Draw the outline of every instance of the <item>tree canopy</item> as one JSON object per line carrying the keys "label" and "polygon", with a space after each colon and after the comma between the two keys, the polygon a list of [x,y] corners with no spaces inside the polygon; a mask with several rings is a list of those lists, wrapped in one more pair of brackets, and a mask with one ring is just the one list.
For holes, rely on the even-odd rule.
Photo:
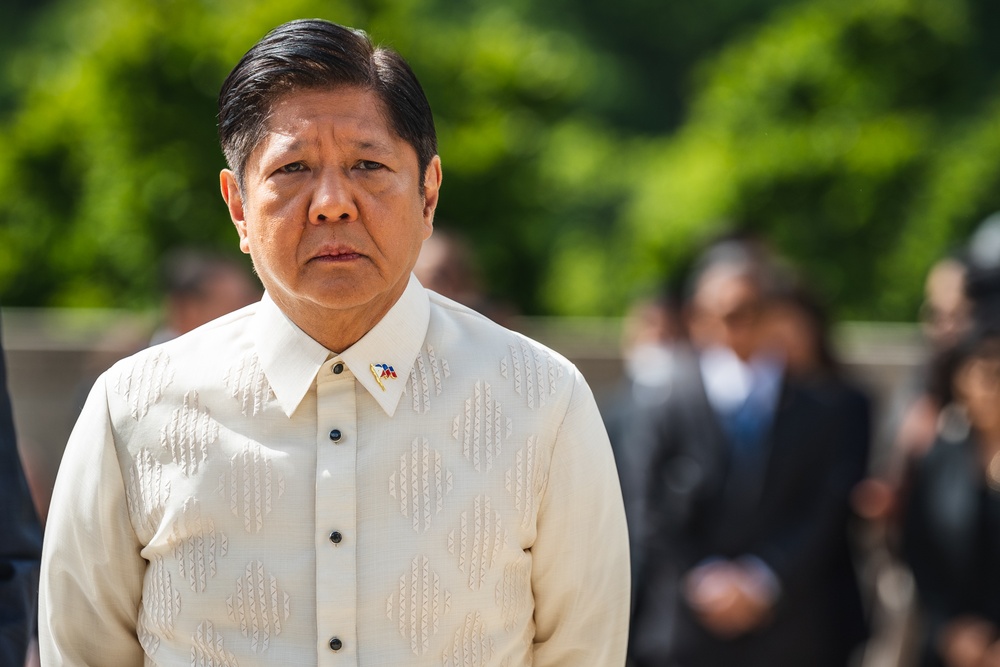
{"label": "tree canopy", "polygon": [[674,2],[578,0],[446,3],[441,0],[185,0],[138,4],[123,0],[53,0],[35,7],[13,3],[0,73],[0,301],[8,305],[145,306],[155,302],[158,259],[173,246],[200,244],[236,252],[236,240],[218,191],[218,171],[224,164],[215,134],[215,99],[231,65],[268,29],[291,18],[318,16],[364,29],[403,54],[417,73],[434,108],[445,175],[438,225],[469,236],[490,290],[533,314],[617,314],[637,289],[673,276],[705,239],[730,225],[759,233],[813,276],[843,315],[884,320],[911,318],[928,265],[1000,204],[999,48],[989,36],[1000,22],[993,0],[710,0],[693,12]]}

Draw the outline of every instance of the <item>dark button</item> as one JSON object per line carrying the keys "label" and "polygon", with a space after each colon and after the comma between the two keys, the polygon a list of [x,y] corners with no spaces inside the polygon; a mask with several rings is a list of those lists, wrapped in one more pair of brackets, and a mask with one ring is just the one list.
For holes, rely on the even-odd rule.
{"label": "dark button", "polygon": [[338,429],[332,429],[329,434],[330,439],[335,442],[339,442],[342,437],[342,432]]}
{"label": "dark button", "polygon": [[342,534],[338,531],[332,531],[329,537],[331,541],[335,544],[339,544],[343,538]]}
{"label": "dark button", "polygon": [[332,369],[334,374],[340,374],[343,372],[344,368],[344,364],[342,363],[338,363],[334,365]]}
{"label": "dark button", "polygon": [[343,643],[338,637],[332,637],[329,642],[330,648],[334,651],[340,651],[343,647]]}

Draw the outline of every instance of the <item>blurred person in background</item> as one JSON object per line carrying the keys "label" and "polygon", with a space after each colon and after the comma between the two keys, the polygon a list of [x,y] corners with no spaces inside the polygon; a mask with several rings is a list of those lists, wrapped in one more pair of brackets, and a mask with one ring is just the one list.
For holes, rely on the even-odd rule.
{"label": "blurred person in background", "polygon": [[1000,667],[1000,214],[985,219],[969,239],[964,291],[971,317],[971,331],[962,343],[952,349],[938,368],[945,405],[931,450],[912,465],[905,494],[902,499],[903,554],[914,575],[924,630],[920,647],[923,667]]}
{"label": "blurred person in background", "polygon": [[16,443],[12,411],[7,390],[5,355],[0,339],[0,667],[20,667],[24,665],[34,630],[39,562],[41,554],[42,532],[23,471]]}
{"label": "blurred person in background", "polygon": [[950,416],[946,409],[951,404],[952,384],[949,376],[951,359],[955,346],[968,332],[973,322],[972,303],[968,296],[966,287],[970,266],[965,250],[947,256],[934,263],[926,277],[923,302],[920,309],[921,330],[927,347],[925,359],[895,391],[888,411],[885,444],[877,454],[873,474],[858,487],[853,500],[856,510],[866,518],[880,523],[889,547],[896,548],[899,505],[906,493],[912,467],[928,450],[935,440],[942,423],[948,421]]}
{"label": "blurred person in background", "polygon": [[952,376],[956,409],[965,418],[962,426],[953,420],[949,428],[941,430],[930,452],[917,462],[903,512],[903,554],[914,575],[923,626],[920,664],[924,667],[1000,667],[1000,329],[988,327],[975,333],[955,351]]}
{"label": "blurred person in background", "polygon": [[696,267],[686,311],[691,350],[677,352],[673,376],[660,401],[637,418],[636,444],[628,450],[646,458],[633,469],[648,471],[642,490],[646,497],[642,555],[629,656],[637,667],[741,665],[747,667],[844,666],[859,640],[858,622],[845,622],[841,603],[843,578],[837,576],[847,512],[846,483],[837,473],[846,451],[851,459],[862,445],[845,443],[846,432],[825,391],[817,391],[788,369],[782,355],[769,342],[766,325],[773,274],[767,256],[751,243],[728,241],[711,248]]}
{"label": "blurred person in background", "polygon": [[[678,301],[665,290],[657,295],[638,298],[631,304],[623,322],[621,343],[624,377],[621,383],[600,401],[602,415],[615,456],[626,510],[633,573],[641,569],[638,559],[644,551],[638,539],[643,533],[645,496],[640,492],[645,471],[631,467],[643,463],[642,454],[623,451],[638,444],[632,434],[636,418],[645,406],[661,402],[668,386],[674,367],[674,347],[685,339]],[[633,600],[638,579],[633,578]]]}
{"label": "blurred person in background", "polygon": [[938,441],[959,439],[969,428],[964,409],[956,398],[954,376],[956,360],[962,341],[989,319],[990,308],[985,307],[994,291],[990,278],[1000,254],[995,215],[983,221],[966,244],[935,262],[927,274],[920,319],[926,350],[923,362],[897,387],[890,401],[882,443],[875,453],[870,477],[857,486],[851,502],[856,512],[869,521],[868,576],[875,586],[872,612],[879,646],[873,647],[873,654],[897,655],[907,665],[915,651],[929,656],[926,633],[920,633],[912,575],[903,560],[903,524],[911,504],[910,493],[923,459]]}
{"label": "blurred person in background", "polygon": [[165,295],[164,312],[164,322],[151,338],[150,344],[158,344],[174,338],[215,319],[259,300],[262,294],[242,264],[228,257],[205,250],[185,248],[171,251],[164,259],[161,268],[162,282]]}
{"label": "blurred person in background", "polygon": [[903,390],[909,397],[896,432],[894,446],[897,454],[904,462],[921,456],[929,449],[936,436],[941,411],[949,402],[950,384],[942,375],[942,365],[947,366],[948,358],[955,346],[968,332],[972,323],[972,305],[966,291],[969,262],[962,254],[953,254],[938,261],[929,271],[925,286],[925,298],[921,307],[920,318],[925,339],[928,343],[927,362]]}
{"label": "blurred person in background", "polygon": [[797,279],[781,286],[769,295],[764,309],[762,347],[772,350],[783,360],[788,377],[816,394],[835,416],[840,435],[839,447],[825,483],[833,505],[831,511],[841,513],[829,519],[837,528],[831,532],[829,548],[829,568],[824,575],[830,583],[828,600],[835,622],[847,644],[859,647],[869,636],[869,625],[855,563],[865,546],[859,543],[859,532],[865,527],[854,511],[850,501],[858,486],[865,478],[870,457],[873,428],[871,399],[867,392],[847,376],[836,355],[832,341],[830,320],[825,305]]}
{"label": "blurred person in background", "polygon": [[960,430],[965,419],[955,411],[953,398],[954,384],[952,376],[956,347],[975,326],[982,327],[1000,311],[1000,214],[995,214],[982,221],[964,247],[936,262],[929,271],[925,285],[925,298],[920,311],[922,329],[927,345],[926,360],[896,392],[888,419],[889,447],[882,454],[873,476],[860,486],[854,500],[858,512],[867,518],[883,522],[889,547],[895,549],[898,539],[898,511],[901,504],[905,504],[913,468],[937,439],[941,431],[951,428],[951,423],[957,421]]}
{"label": "blurred person in background", "polygon": [[479,272],[475,267],[475,257],[466,240],[458,234],[436,228],[431,237],[424,241],[413,270],[414,274],[424,287],[478,312],[509,328],[516,313],[509,305],[498,303],[489,297],[483,287]]}

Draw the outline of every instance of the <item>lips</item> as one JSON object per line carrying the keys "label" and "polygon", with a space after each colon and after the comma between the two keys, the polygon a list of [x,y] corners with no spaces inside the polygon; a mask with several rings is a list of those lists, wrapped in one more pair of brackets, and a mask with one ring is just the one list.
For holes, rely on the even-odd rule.
{"label": "lips", "polygon": [[331,262],[345,262],[359,259],[365,256],[352,247],[339,245],[335,246],[325,247],[313,255],[310,261]]}

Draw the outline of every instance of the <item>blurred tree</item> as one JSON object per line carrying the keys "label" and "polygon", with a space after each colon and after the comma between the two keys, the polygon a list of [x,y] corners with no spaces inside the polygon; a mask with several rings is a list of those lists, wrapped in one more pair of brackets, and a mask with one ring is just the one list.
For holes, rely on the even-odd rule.
{"label": "blurred tree", "polygon": [[732,224],[757,231],[810,271],[848,316],[887,319],[912,317],[923,273],[932,260],[1000,204],[1000,131],[998,127],[1000,46],[991,37],[1000,24],[996,0],[708,0],[696,10],[644,0],[553,0],[549,3],[424,0],[184,0],[134,4],[125,0],[51,0],[31,29],[20,29],[0,68],[0,300],[10,305],[146,305],[155,301],[155,265],[169,247],[199,243],[235,250],[236,242],[215,184],[223,163],[214,133],[215,97],[223,77],[243,52],[270,27],[294,17],[320,16],[363,28],[401,51],[418,71],[436,113],[446,181],[437,223],[470,235],[489,287],[529,313],[584,314],[620,313],[634,287],[675,271],[704,238]]}
{"label": "blurred tree", "polygon": [[[581,311],[620,300],[630,285],[665,274],[712,234],[733,227],[758,233],[802,266],[836,302],[845,316],[883,320],[913,318],[920,295],[924,271],[950,246],[963,240],[972,226],[1000,206],[1000,129],[998,125],[997,50],[990,37],[997,26],[997,10],[986,0],[817,0],[783,10],[759,31],[725,49],[702,68],[689,118],[678,132],[627,151],[632,188],[614,239],[592,238],[582,243],[583,248],[617,247],[617,254],[598,258],[599,272],[578,275],[572,285],[555,278],[546,287],[553,304],[572,293]],[[558,266],[571,267],[577,248],[555,258]]]}
{"label": "blurred tree", "polygon": [[[553,140],[580,124],[570,112],[596,69],[572,36],[527,25],[516,13],[484,4],[456,11],[429,0],[386,2],[303,0],[179,0],[138,4],[125,0],[61,0],[37,25],[27,47],[15,51],[4,70],[7,87],[19,102],[0,122],[0,289],[7,305],[146,305],[154,299],[157,259],[173,245],[203,244],[236,250],[236,238],[218,192],[218,171],[223,165],[215,134],[215,98],[223,78],[242,53],[268,29],[292,17],[321,16],[363,28],[403,52],[420,75],[435,109],[446,170],[446,195],[439,213],[440,225],[465,228],[482,250],[480,260],[498,292],[521,295],[519,302],[531,311],[551,237],[547,191],[562,175],[541,176],[541,156],[556,150]],[[599,142],[605,127],[573,134],[572,158],[588,155],[587,143]]]}
{"label": "blurred tree", "polygon": [[769,18],[776,9],[801,2],[797,0],[701,0],[697,2],[656,2],[649,0],[548,0],[542,3],[529,1],[527,10],[544,24],[568,27],[593,49],[599,51],[614,75],[602,77],[599,86],[588,92],[586,105],[614,125],[646,134],[663,133],[675,129],[687,112],[692,82],[691,75],[697,64],[734,40],[752,31]]}

